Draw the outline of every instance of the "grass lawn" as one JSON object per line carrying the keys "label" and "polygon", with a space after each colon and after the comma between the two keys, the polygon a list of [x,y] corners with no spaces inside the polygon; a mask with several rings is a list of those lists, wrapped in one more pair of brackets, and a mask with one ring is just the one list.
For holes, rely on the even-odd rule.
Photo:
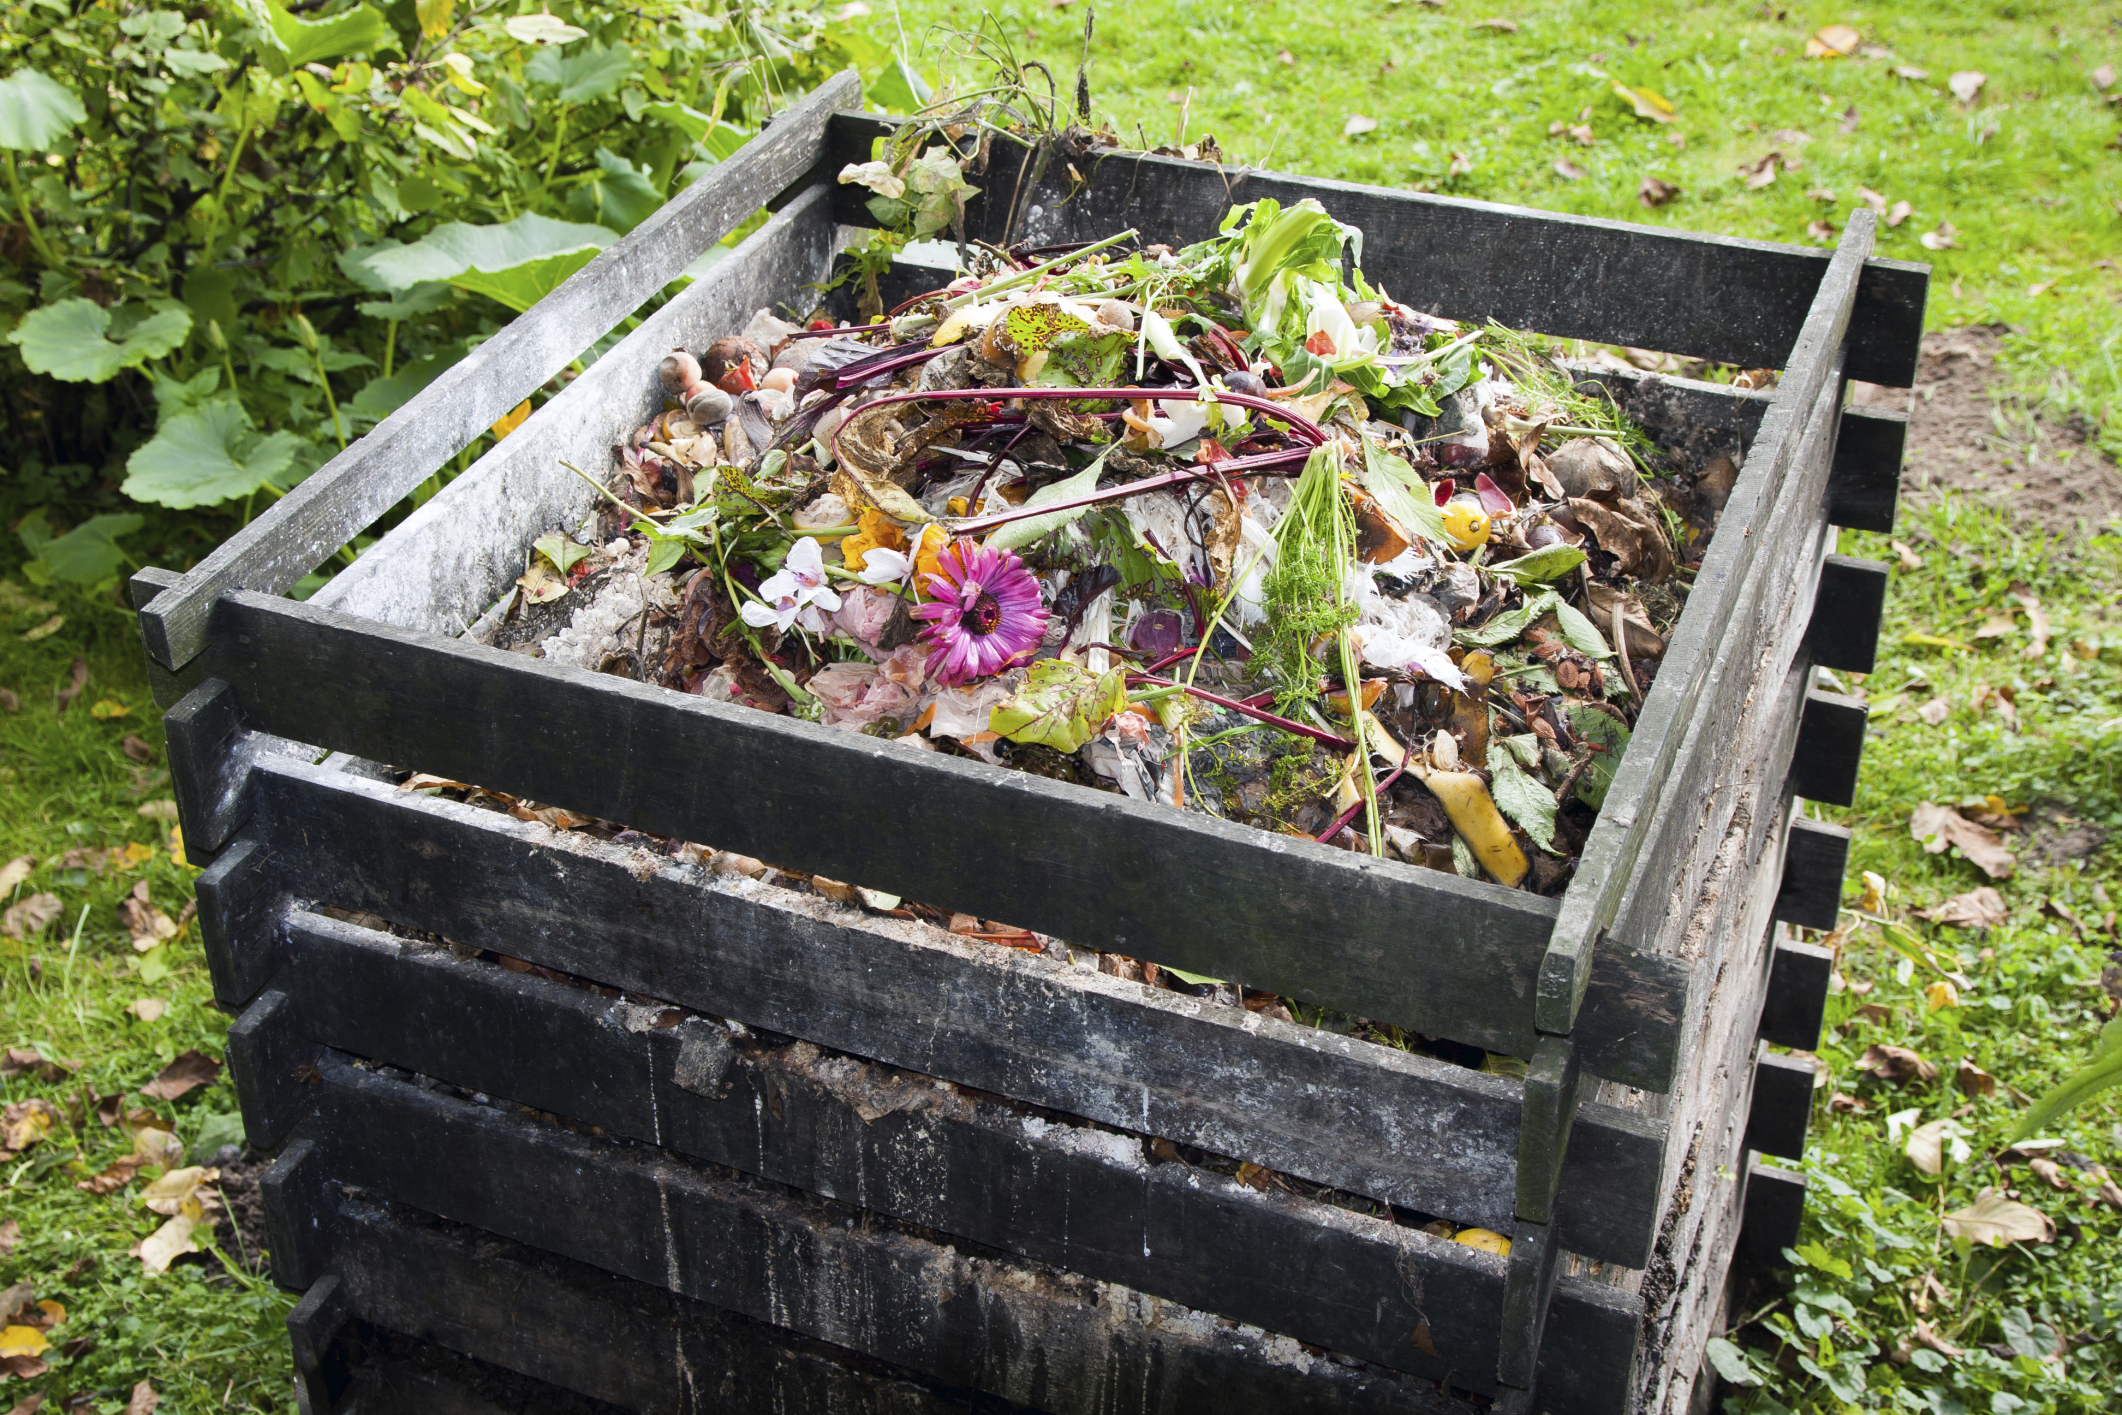
{"label": "grass lawn", "polygon": [[[2055,1412],[2110,1408],[2122,1371],[2113,1331],[2122,1314],[2121,1222],[2092,1165],[2122,1170],[2122,1109],[2112,1092],[2048,1131],[2043,1167],[1994,1160],[2020,1108],[2086,1056],[2122,976],[2101,983],[2122,888],[2122,808],[2122,540],[2018,533],[1991,513],[1948,502],[1897,532],[1917,561],[1895,575],[1882,664],[1856,689],[1875,704],[1859,803],[1850,902],[1878,875],[1877,925],[1848,918],[1807,1162],[1814,1188],[1795,1281],[1759,1295],[1727,1351],[1736,1410]],[[1844,10],[1741,5],[1358,3],[1107,3],[1099,7],[1090,78],[1098,111],[1155,144],[1212,133],[1233,162],[1767,239],[1829,241],[1863,186],[1913,211],[1881,236],[1884,254],[1935,262],[1931,326],[2008,320],[2008,377],[2033,401],[2091,416],[2110,447],[2120,442],[2117,304],[2116,114],[2093,84],[2095,70],[2122,61],[2122,4],[1882,5]],[[20,704],[0,715],[0,861],[29,856],[2,905],[53,896],[49,922],[0,941],[0,1044],[78,1069],[21,1060],[0,1083],[14,1118],[51,1128],[0,1171],[0,1289],[25,1282],[66,1314],[45,1336],[47,1374],[0,1383],[0,1410],[37,1392],[118,1413],[148,1379],[169,1411],[291,1410],[281,1296],[259,1278],[225,1211],[204,1254],[153,1274],[130,1251],[165,1222],[141,1202],[145,1178],[100,1195],[80,1185],[172,1133],[191,1164],[215,1164],[235,1103],[226,1076],[165,1102],[139,1091],[187,1050],[221,1057],[227,1020],[213,1010],[193,924],[143,953],[122,905],[144,882],[148,908],[182,919],[191,872],[172,857],[160,739],[128,620],[113,603],[27,586],[13,569],[0,594],[0,682]],[[1956,853],[1927,854],[1907,830],[1912,807],[1992,796],[2020,810],[2016,874],[1993,882]],[[1940,1225],[1986,1187],[2008,1187],[2055,1222],[2056,1242],[1967,1249]],[[1080,50],[1083,6],[997,3],[991,34],[1052,65],[1067,92]],[[905,35],[918,68],[947,68],[923,38],[964,13],[934,2],[872,3],[874,32]],[[1911,913],[1994,882],[2008,918],[1986,932],[1937,926]],[[1861,1069],[1871,1045],[1906,1047],[1940,1069],[1936,1080],[1893,1083]],[[1839,22],[1887,53],[1807,60],[1807,33]],[[1949,1119],[1940,1175],[1928,1176],[1905,1154],[1914,1127]],[[1612,90],[1616,81],[1670,100],[1673,122],[1641,120]],[[1987,76],[1972,106],[1947,93],[1948,76],[1969,69]],[[2020,594],[2038,600],[2051,630],[2039,656]],[[1987,1095],[1955,1086],[1963,1059],[1998,1083]],[[1750,188],[1738,171],[1774,152],[1776,180]],[[1681,189],[1656,209],[1637,198],[1647,176]],[[1884,538],[1852,537],[1854,553],[1900,559]],[[1947,222],[1952,245],[1929,251],[1918,238]],[[245,1203],[241,1168],[222,1183],[228,1205]],[[63,713],[79,659],[89,677]]]}

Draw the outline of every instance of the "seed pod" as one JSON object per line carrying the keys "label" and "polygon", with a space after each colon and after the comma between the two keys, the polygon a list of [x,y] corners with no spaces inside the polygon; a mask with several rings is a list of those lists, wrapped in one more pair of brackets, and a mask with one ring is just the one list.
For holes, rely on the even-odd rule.
{"label": "seed pod", "polygon": [[711,383],[697,382],[685,391],[687,418],[701,428],[725,421],[734,405],[730,395]]}
{"label": "seed pod", "polygon": [[681,348],[675,350],[661,361],[658,372],[664,389],[674,393],[682,393],[701,381],[701,366],[691,353]]}

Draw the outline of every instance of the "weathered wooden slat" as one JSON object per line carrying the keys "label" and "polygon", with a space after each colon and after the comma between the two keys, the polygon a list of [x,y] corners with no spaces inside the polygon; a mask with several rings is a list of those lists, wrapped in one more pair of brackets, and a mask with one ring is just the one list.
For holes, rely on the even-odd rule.
{"label": "weathered wooden slat", "polygon": [[266,912],[271,906],[270,886],[264,865],[267,852],[252,838],[234,840],[195,880],[202,945],[207,959],[216,1002],[230,1008],[243,1006],[265,985],[278,965],[278,954],[265,930]]}
{"label": "weathered wooden slat", "polygon": [[[248,725],[373,759],[399,762],[669,836],[701,841],[1115,951],[1511,1054],[1531,1052],[1534,976],[1556,905],[1540,897],[1036,777],[464,643],[375,624],[241,591],[221,601],[209,664],[236,688]],[[1643,996],[1617,999],[1635,1025],[1619,1058],[1590,1051],[1586,1068],[1610,1077],[1668,1037],[1685,989],[1683,968],[1638,959],[1626,971]],[[919,829],[879,828],[921,801]],[[996,842],[1009,841],[1014,867],[995,869]]]}
{"label": "weathered wooden slat", "polygon": [[[1146,1158],[1142,1139],[1029,1118],[1021,1111],[922,1077],[810,1049],[734,1044],[718,1022],[672,1019],[647,1008],[298,912],[284,981],[305,1035],[372,1059],[898,1218],[1436,1379],[1494,1366],[1501,1266],[1468,1249],[1406,1227],[1284,1194],[1258,1191],[1212,1172]],[[1556,1330],[1591,1324],[1599,1333],[1561,1338],[1608,1359],[1574,1363],[1562,1383],[1585,1409],[1611,1408],[1627,1388],[1628,1325],[1611,1304],[1565,1290],[1555,1312]],[[246,1028],[277,990],[244,1015]]]}
{"label": "weathered wooden slat", "polygon": [[[658,860],[491,812],[409,795],[309,767],[259,772],[259,826],[286,891],[705,1012],[1100,1122],[1169,1138],[1426,1212],[1450,1211],[1486,1228],[1510,1223],[1514,1188],[1519,1083],[1110,976],[1054,956],[1006,949],[747,882],[711,880],[696,866]],[[1647,1253],[1662,1131],[1606,1105],[1587,1108],[1572,1131],[1569,1171],[1594,1177],[1564,1186],[1563,1242],[1570,1250],[1631,1266]],[[433,860],[451,862],[446,889],[427,878]]]}
{"label": "weathered wooden slat", "polygon": [[[1824,400],[1834,400],[1844,368],[1839,353],[1849,326],[1876,221],[1862,211],[1854,215],[1814,298],[1773,403],[1727,504],[1667,653],[1667,661],[1691,665],[1686,673],[1661,675],[1646,699],[1630,744],[1584,852],[1577,885],[1566,895],[1543,961],[1537,1013],[1541,1030],[1564,1035],[1572,1029],[1599,942],[1616,919],[1653,831],[1690,722],[1696,718],[1718,674],[1711,667],[1740,608],[1760,595],[1755,564],[1775,538],[1768,512],[1776,506]],[[1648,893],[1661,901],[1675,895],[1654,880]]]}
{"label": "weathered wooden slat", "polygon": [[338,1183],[895,1364],[944,1384],[980,1390],[1058,1414],[1126,1409],[1268,1412],[1422,1409],[1435,1385],[1375,1368],[1310,1360],[1288,1339],[1204,1316],[1121,1288],[988,1254],[963,1253],[874,1216],[855,1224],[853,1211],[635,1145],[598,1139],[327,1061],[328,1174]]}
{"label": "weathered wooden slat", "polygon": [[[337,1264],[363,1327],[417,1340],[436,1352],[474,1353],[481,1365],[514,1375],[496,1391],[487,1371],[447,1362],[442,1376],[476,1380],[475,1390],[501,1399],[459,1411],[431,1403],[432,1384],[414,1380],[403,1404],[380,1406],[376,1415],[694,1415],[704,1411],[769,1411],[787,1415],[1033,1415],[1019,1404],[922,1379],[913,1372],[710,1305],[400,1206],[365,1200],[340,1200]],[[379,1393],[362,1388],[357,1370],[351,1391],[367,1415]]]}
{"label": "weathered wooden slat", "polygon": [[1838,918],[1851,839],[1848,829],[1800,816],[1792,820],[1786,841],[1780,886],[1773,913],[1774,919],[1791,925],[1824,932],[1834,929]]}
{"label": "weathered wooden slat", "polygon": [[333,1214],[326,1201],[324,1159],[315,1140],[305,1135],[293,1139],[275,1159],[259,1184],[272,1277],[277,1285],[287,1290],[308,1291],[326,1272],[334,1245]]}
{"label": "weathered wooden slat", "polygon": [[1802,1160],[1813,1096],[1816,1070],[1814,1059],[1768,1052],[1766,1043],[1761,1043],[1756,1063],[1745,1141],[1746,1147],[1767,1155]]}
{"label": "weathered wooden slat", "polygon": [[1836,554],[1828,556],[1823,563],[1806,635],[1806,645],[1815,665],[1836,671],[1868,674],[1873,671],[1888,581],[1888,567],[1882,562]]}
{"label": "weathered wooden slat", "polygon": [[230,588],[279,594],[312,570],[664,286],[729,231],[804,175],[817,161],[829,113],[859,96],[859,81],[847,73],[831,79],[786,110],[737,154],[714,167],[525,314],[518,317],[227,541],[140,612],[141,629],[150,655],[167,667],[181,667],[204,647],[213,603]]}
{"label": "weathered wooden slat", "polygon": [[1795,795],[1808,800],[1845,807],[1853,805],[1868,720],[1868,705],[1861,699],[1816,689],[1807,694],[1797,746],[1793,756],[1790,788]]}
{"label": "weathered wooden slat", "polygon": [[1808,1052],[1817,1048],[1834,960],[1832,950],[1784,939],[1775,945],[1772,969],[1758,1032],[1763,1041]]}
{"label": "weathered wooden slat", "polygon": [[273,988],[260,995],[229,1029],[226,1057],[239,1097],[247,1139],[253,1148],[267,1152],[277,1151],[311,1109],[310,1084],[314,1079],[319,1049],[312,1028],[307,1028],[286,992]]}
{"label": "weathered wooden slat", "polygon": [[527,545],[555,527],[579,525],[592,509],[595,492],[563,462],[600,478],[610,472],[613,446],[663,408],[666,395],[654,375],[662,354],[677,346],[701,349],[714,339],[743,328],[757,309],[808,297],[826,274],[839,234],[829,188],[813,185],[680,294],[668,302],[525,422],[312,598],[317,605],[404,627],[458,634],[495,602],[522,570]]}
{"label": "weathered wooden slat", "polygon": [[1828,515],[1833,523],[1848,529],[1890,533],[1894,526],[1907,427],[1907,414],[1880,409],[1845,408],[1836,449]]}
{"label": "weathered wooden slat", "polygon": [[[1651,348],[1747,367],[1785,367],[1830,258],[1820,251],[1319,179],[1298,178],[1136,153],[1092,153],[1072,163],[1087,183],[1075,188],[1070,166],[1053,161],[1046,182],[1016,198],[1019,220],[1008,238],[1038,244],[1096,239],[1133,226],[1146,242],[1188,243],[1211,236],[1234,201],[1318,199],[1336,219],[1364,230],[1362,265],[1369,279],[1406,303],[1459,319],[1490,320],[1555,336]],[[1928,266],[1875,257],[1864,266],[1852,329],[1850,376],[1898,388],[1913,382],[1927,289]],[[970,235],[1003,240],[1023,150],[1000,140],[967,218]],[[840,113],[828,134],[828,165],[867,161],[874,139],[888,130],[888,120]],[[842,188],[842,220],[869,225],[862,189]]]}
{"label": "weathered wooden slat", "polygon": [[309,1288],[288,1315],[287,1323],[300,1409],[312,1412],[332,1412],[338,1410],[352,1377],[343,1354],[333,1348],[353,1319],[350,1288],[337,1273],[328,1273]]}
{"label": "weathered wooden slat", "polygon": [[1744,1218],[1739,1237],[1737,1259],[1764,1266],[1788,1266],[1782,1250],[1797,1245],[1807,1188],[1804,1176],[1754,1157],[1749,1163],[1744,1198]]}

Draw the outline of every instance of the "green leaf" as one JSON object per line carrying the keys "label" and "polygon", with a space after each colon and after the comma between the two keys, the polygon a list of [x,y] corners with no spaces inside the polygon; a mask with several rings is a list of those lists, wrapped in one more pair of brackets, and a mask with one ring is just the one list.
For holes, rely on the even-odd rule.
{"label": "green leaf", "polygon": [[1388,451],[1365,429],[1361,434],[1364,457],[1361,483],[1403,528],[1438,546],[1452,545],[1444,525],[1441,509],[1435,506],[1431,490],[1405,459]]}
{"label": "green leaf", "polygon": [[261,438],[252,432],[246,414],[232,398],[220,398],[169,418],[153,438],[129,457],[124,492],[135,499],[178,508],[211,505],[247,496],[291,467],[305,440],[284,430]]}
{"label": "green leaf", "polygon": [[1590,619],[1558,597],[1554,597],[1554,609],[1562,636],[1570,647],[1594,659],[1609,659],[1614,656],[1600,632]]}
{"label": "green leaf", "polygon": [[[1084,506],[1077,508],[1028,517],[1004,524],[987,537],[985,544],[996,549],[1021,549],[1073,522],[1093,508]],[[1029,498],[1021,509],[1030,509],[1095,491],[1106,455],[1102,454],[1082,471],[1041,489]]]}
{"label": "green leaf", "polygon": [[1162,972],[1168,973],[1193,986],[1211,986],[1220,985],[1223,980],[1193,973],[1167,965],[1158,965]]}
{"label": "green leaf", "polygon": [[62,381],[105,383],[120,372],[171,352],[183,342],[191,327],[191,314],[181,306],[167,305],[136,321],[117,341],[104,337],[113,320],[112,313],[86,298],[72,298],[32,310],[6,338],[21,348],[23,360],[32,372],[48,374]]}
{"label": "green leaf", "polygon": [[678,102],[653,102],[642,107],[643,114],[679,129],[717,160],[724,160],[738,150],[751,134],[747,130]]}
{"label": "green leaf", "polygon": [[631,70],[631,52],[624,47],[606,49],[590,48],[565,55],[559,48],[545,48],[533,55],[525,67],[525,76],[532,81],[557,87],[552,101],[564,105],[573,105],[608,98],[615,94]]}
{"label": "green leaf", "polygon": [[1514,641],[1539,618],[1559,604],[1559,599],[1553,592],[1547,591],[1528,596],[1519,608],[1496,615],[1476,629],[1457,631],[1453,637],[1458,644],[1473,647],[1493,647]]}
{"label": "green leaf", "polygon": [[564,575],[571,571],[574,565],[592,553],[589,548],[572,542],[563,532],[552,532],[538,538],[533,543],[534,549],[551,563]]}
{"label": "green leaf", "polygon": [[410,245],[376,247],[350,262],[391,290],[407,290],[424,281],[440,281],[492,297],[520,312],[535,303],[618,238],[616,233],[602,226],[559,221],[528,212],[508,223],[484,226],[448,222]]}
{"label": "green leaf", "polygon": [[601,146],[595,150],[598,172],[573,190],[568,197],[569,214],[583,220],[599,222],[621,233],[629,232],[662,206],[664,197],[642,172]]}
{"label": "green leaf", "polygon": [[148,371],[157,404],[157,426],[163,425],[173,416],[196,408],[217,392],[223,370],[217,365],[209,365],[187,380],[175,380],[153,370]]}
{"label": "green leaf", "polygon": [[1579,778],[1575,791],[1577,798],[1595,810],[1600,809],[1631,736],[1630,731],[1615,717],[1595,707],[1570,707],[1568,714],[1571,727],[1579,738],[1604,748],[1602,752],[1594,754],[1590,764]]}
{"label": "green leaf", "polygon": [[934,95],[933,87],[925,78],[907,64],[903,56],[895,55],[892,62],[875,82],[866,86],[866,95],[873,107],[886,112],[912,114],[931,101]]}
{"label": "green leaf", "polygon": [[232,1144],[241,1145],[246,1137],[240,1111],[207,1113],[193,1141],[193,1150],[203,1156],[210,1156],[224,1146]]}
{"label": "green leaf", "polygon": [[1545,584],[1573,570],[1587,559],[1586,552],[1578,548],[1558,544],[1533,551],[1522,557],[1490,567],[1494,574],[1521,584]]}
{"label": "green leaf", "polygon": [[1044,745],[1063,753],[1075,753],[1119,711],[1126,701],[1125,673],[1118,667],[1100,676],[1065,660],[1052,659],[1034,663],[1025,690],[991,710],[989,728],[1014,742]]}
{"label": "green leaf", "polygon": [[1557,806],[1553,792],[1520,767],[1511,749],[1502,741],[1492,740],[1488,748],[1486,764],[1491,774],[1490,792],[1499,810],[1529,836],[1542,849],[1554,855],[1553,839]]}
{"label": "green leaf", "polygon": [[1837,1257],[1821,1244],[1815,1241],[1802,1244],[1792,1251],[1801,1262],[1820,1271],[1848,1280],[1853,1277],[1853,1269],[1847,1261]]}
{"label": "green leaf", "polygon": [[38,549],[38,558],[59,580],[82,585],[98,584],[115,576],[128,558],[116,544],[116,539],[139,530],[145,519],[136,514],[97,515],[61,537],[44,541]]}
{"label": "green leaf", "polygon": [[1757,1374],[1743,1349],[1723,1337],[1712,1337],[1707,1344],[1706,1355],[1721,1377],[1734,1385],[1755,1386],[1762,1384],[1761,1377]]}
{"label": "green leaf", "polygon": [[381,12],[365,4],[322,20],[308,21],[297,18],[272,0],[255,0],[257,7],[263,9],[275,47],[284,52],[288,66],[294,68],[356,52],[370,52],[380,47],[399,48],[398,40]]}
{"label": "green leaf", "polygon": [[2105,1023],[2087,1063],[2034,1102],[2011,1133],[2010,1144],[2036,1133],[2096,1095],[2122,1083],[2122,1016]]}
{"label": "green leaf", "polygon": [[21,151],[47,151],[68,131],[87,120],[86,110],[72,91],[35,69],[20,69],[0,82],[0,147]]}
{"label": "green leaf", "polygon": [[371,379],[356,393],[349,405],[354,411],[375,421],[380,421],[409,401],[462,356],[461,348],[453,345],[443,352],[401,366],[390,375]]}

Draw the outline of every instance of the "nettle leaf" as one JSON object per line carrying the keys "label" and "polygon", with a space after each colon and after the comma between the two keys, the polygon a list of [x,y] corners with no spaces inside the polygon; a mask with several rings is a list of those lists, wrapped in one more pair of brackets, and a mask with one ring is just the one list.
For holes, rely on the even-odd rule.
{"label": "nettle leaf", "polygon": [[0,147],[21,151],[47,151],[72,128],[86,121],[86,111],[77,96],[64,86],[34,69],[20,69],[0,82]]}
{"label": "nettle leaf", "polygon": [[1100,676],[1066,660],[1052,659],[1033,664],[1025,690],[990,711],[989,728],[1014,742],[1044,745],[1064,754],[1079,751],[1126,702],[1125,671],[1116,668]]}
{"label": "nettle leaf", "polygon": [[[183,342],[191,327],[190,311],[179,305],[167,305],[135,320],[117,340],[105,337],[114,315],[90,299],[72,298],[32,310],[6,338],[21,348],[24,362],[32,371],[67,381],[102,383],[124,370],[170,353]],[[137,311],[121,306],[121,316]]]}
{"label": "nettle leaf", "polygon": [[136,514],[97,515],[62,536],[42,542],[36,556],[58,580],[83,585],[98,584],[115,576],[129,558],[116,544],[117,538],[133,533],[144,525],[144,518]]}
{"label": "nettle leaf", "polygon": [[1520,767],[1511,748],[1501,741],[1492,741],[1489,745],[1486,764],[1491,774],[1491,794],[1499,810],[1528,835],[1542,850],[1555,855],[1553,842],[1557,805],[1552,792]]}
{"label": "nettle leaf", "polygon": [[1590,764],[1578,781],[1575,792],[1577,798],[1595,810],[1600,809],[1631,737],[1629,729],[1617,718],[1599,709],[1591,707],[1572,707],[1568,713],[1571,728],[1579,738],[1605,749],[1593,756]]}
{"label": "nettle leaf", "polygon": [[1586,552],[1579,548],[1557,544],[1533,551],[1526,555],[1490,567],[1494,574],[1522,584],[1545,584],[1573,570],[1587,559]]}
{"label": "nettle leaf", "polygon": [[621,47],[604,49],[590,48],[566,55],[556,48],[546,48],[533,55],[525,67],[525,76],[533,82],[555,86],[554,102],[566,105],[597,101],[614,95],[631,70],[631,53]]}
{"label": "nettle leaf", "polygon": [[216,504],[247,496],[292,467],[305,441],[289,431],[261,437],[251,429],[248,417],[232,398],[220,398],[169,418],[153,438],[133,453],[127,462],[128,476],[122,488],[132,498],[178,508]]}
{"label": "nettle leaf", "polygon": [[372,248],[353,262],[390,290],[408,290],[424,281],[440,281],[493,298],[520,312],[537,302],[619,237],[605,226],[560,221],[528,212],[507,223],[483,226],[447,222],[413,244]]}
{"label": "nettle leaf", "polygon": [[381,47],[399,48],[396,36],[381,12],[365,4],[325,19],[310,22],[296,17],[272,0],[253,0],[253,4],[263,10],[274,45],[284,53],[290,69],[356,52],[369,52]]}

